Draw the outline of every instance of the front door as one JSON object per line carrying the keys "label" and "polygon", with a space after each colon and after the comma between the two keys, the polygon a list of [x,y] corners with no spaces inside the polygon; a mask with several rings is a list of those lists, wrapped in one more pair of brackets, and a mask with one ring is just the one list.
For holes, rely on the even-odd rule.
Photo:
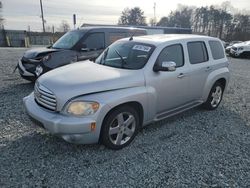
{"label": "front door", "polygon": [[81,46],[79,51],[80,51],[78,55],[78,61],[84,60],[92,58],[95,58],[99,56],[101,52],[105,49],[105,33],[101,32],[96,32],[98,33],[92,33],[88,34],[88,36],[84,39],[83,40],[80,45]]}
{"label": "front door", "polygon": [[188,102],[189,98],[186,98],[186,92],[188,88],[188,82],[189,77],[186,73],[187,66],[184,61],[184,55],[183,48],[182,44],[175,44],[166,47],[161,51],[157,59],[156,63],[168,61],[176,62],[176,71],[166,71],[152,72],[150,76],[146,78],[147,85],[148,85],[155,89],[156,97],[156,114],[160,114],[180,106]]}

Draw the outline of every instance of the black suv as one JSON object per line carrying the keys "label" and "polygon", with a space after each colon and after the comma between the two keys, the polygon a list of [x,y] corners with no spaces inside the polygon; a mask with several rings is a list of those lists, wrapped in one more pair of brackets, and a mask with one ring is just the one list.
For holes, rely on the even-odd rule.
{"label": "black suv", "polygon": [[78,29],[70,31],[65,34],[56,42],[51,46],[46,48],[42,48],[32,49],[25,52],[23,56],[19,61],[17,67],[21,76],[25,79],[30,81],[34,81],[41,75],[53,69],[72,63],[83,60],[90,59],[94,59],[108,46],[112,43],[119,39],[127,37],[134,36],[146,35],[147,33],[145,29],[132,28],[120,27],[83,27]]}

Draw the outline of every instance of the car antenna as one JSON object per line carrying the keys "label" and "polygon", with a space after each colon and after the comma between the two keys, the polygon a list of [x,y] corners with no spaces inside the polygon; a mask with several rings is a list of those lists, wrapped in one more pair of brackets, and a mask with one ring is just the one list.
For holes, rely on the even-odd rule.
{"label": "car antenna", "polygon": [[134,36],[136,32],[135,30],[129,39],[129,41],[132,41]]}

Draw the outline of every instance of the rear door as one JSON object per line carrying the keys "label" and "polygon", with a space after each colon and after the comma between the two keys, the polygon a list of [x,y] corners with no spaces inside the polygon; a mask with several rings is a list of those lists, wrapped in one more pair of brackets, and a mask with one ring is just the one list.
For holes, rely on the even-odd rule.
{"label": "rear door", "polygon": [[127,37],[127,33],[125,32],[120,32],[116,31],[118,32],[108,32],[107,36],[108,35],[107,39],[108,37],[107,46],[108,46],[118,40],[123,38]]}
{"label": "rear door", "polygon": [[189,95],[190,100],[193,101],[201,100],[205,83],[209,74],[212,70],[213,68],[211,62],[209,58],[207,47],[207,43],[204,41],[189,41],[186,46],[187,48],[188,55],[188,59],[190,66],[188,70],[188,74],[190,79],[189,87],[187,91],[187,95]]}

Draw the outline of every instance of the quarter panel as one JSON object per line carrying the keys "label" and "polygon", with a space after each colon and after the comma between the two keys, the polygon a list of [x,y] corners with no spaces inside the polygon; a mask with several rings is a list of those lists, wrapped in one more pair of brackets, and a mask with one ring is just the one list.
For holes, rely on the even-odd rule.
{"label": "quarter panel", "polygon": [[202,99],[204,100],[202,101],[206,101],[210,91],[214,83],[218,80],[222,78],[224,78],[226,81],[226,85],[225,89],[226,89],[229,81],[230,75],[228,67],[225,67],[215,70],[209,74],[204,87]]}

